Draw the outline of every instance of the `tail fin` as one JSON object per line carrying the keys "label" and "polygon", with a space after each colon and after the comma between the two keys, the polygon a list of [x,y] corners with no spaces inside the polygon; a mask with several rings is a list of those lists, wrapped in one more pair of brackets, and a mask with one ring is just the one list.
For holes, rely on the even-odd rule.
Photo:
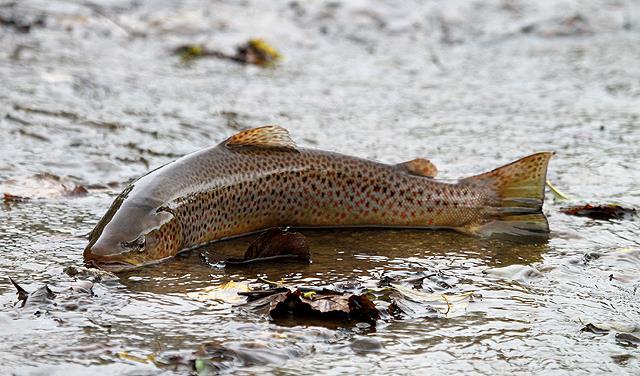
{"label": "tail fin", "polygon": [[490,208],[488,217],[482,222],[469,225],[464,231],[483,236],[506,236],[547,237],[549,230],[546,218],[542,212],[542,206],[544,199],[544,190],[548,163],[554,152],[541,152],[521,159],[486,173],[464,179],[461,183],[490,190],[495,193],[495,198]]}

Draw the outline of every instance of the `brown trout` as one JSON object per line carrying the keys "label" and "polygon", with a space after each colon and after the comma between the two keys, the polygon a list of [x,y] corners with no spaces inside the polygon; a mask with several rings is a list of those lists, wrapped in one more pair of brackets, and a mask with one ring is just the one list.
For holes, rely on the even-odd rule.
{"label": "brown trout", "polygon": [[174,256],[178,253],[210,242],[280,226],[307,227],[378,227],[444,228],[481,236],[503,235],[545,237],[549,231],[546,219],[542,212],[547,165],[553,153],[547,152],[534,154],[489,172],[450,183],[434,180],[436,168],[426,159],[417,159],[396,165],[390,165],[330,152],[297,147],[285,129],[277,126],[266,126],[238,133],[216,146],[192,153],[148,173],[127,187],[116,199],[90,235],[90,241],[84,252],[84,258],[88,263],[113,271],[128,269],[157,262]]}

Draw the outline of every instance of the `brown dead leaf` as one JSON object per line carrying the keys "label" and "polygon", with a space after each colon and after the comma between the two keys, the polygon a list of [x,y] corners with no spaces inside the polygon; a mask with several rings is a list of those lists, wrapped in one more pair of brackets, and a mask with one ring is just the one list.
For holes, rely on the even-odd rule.
{"label": "brown dead leaf", "polygon": [[342,294],[321,295],[317,294],[307,298],[299,289],[276,294],[248,303],[245,307],[254,312],[261,315],[268,315],[275,318],[293,317],[299,319],[318,319],[330,321],[347,321],[366,322],[373,324],[380,318],[378,310],[373,303],[366,295]]}
{"label": "brown dead leaf", "polygon": [[7,204],[12,203],[18,203],[27,201],[30,199],[27,197],[19,196],[7,193],[3,193],[3,203]]}
{"label": "brown dead leaf", "polygon": [[633,208],[628,208],[613,204],[597,205],[586,204],[581,206],[575,206],[563,208],[560,211],[565,214],[583,217],[587,217],[592,219],[601,220],[624,219],[628,219],[633,216],[637,215],[637,210]]}
{"label": "brown dead leaf", "polygon": [[247,282],[234,282],[233,280],[218,286],[209,286],[199,291],[191,292],[187,292],[187,297],[201,301],[210,301],[224,303],[238,303],[242,302],[246,299],[238,293],[242,292],[246,292],[250,291]]}
{"label": "brown dead leaf", "polygon": [[268,261],[274,261],[291,260],[309,263],[310,259],[309,248],[305,237],[301,233],[295,232],[289,232],[279,229],[270,229],[262,234],[251,243],[242,259],[232,258],[225,261],[225,266],[235,266]]}

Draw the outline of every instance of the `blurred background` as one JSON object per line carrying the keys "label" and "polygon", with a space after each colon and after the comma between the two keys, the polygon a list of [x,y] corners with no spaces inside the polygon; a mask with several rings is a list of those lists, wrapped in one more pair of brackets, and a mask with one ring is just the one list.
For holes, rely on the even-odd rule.
{"label": "blurred background", "polygon": [[[482,172],[536,151],[555,150],[548,177],[571,198],[640,206],[640,2],[629,0],[541,1],[497,0],[475,1],[159,1],[0,1],[0,194],[5,194],[0,210],[0,275],[10,275],[32,290],[41,285],[70,282],[62,268],[81,264],[85,237],[118,193],[133,179],[180,156],[217,143],[241,129],[274,123],[289,129],[298,144],[394,163],[422,156],[434,162],[445,180]],[[314,328],[283,328],[250,318],[238,321],[229,306],[214,310],[191,301],[183,294],[215,282],[254,278],[257,272],[232,275],[203,264],[197,253],[162,267],[126,275],[115,286],[99,285],[86,313],[54,313],[39,319],[14,308],[15,290],[7,280],[0,280],[0,335],[0,370],[19,374],[100,372],[142,374],[174,371],[143,360],[150,354],[192,349],[213,336],[237,351],[225,365],[227,371],[295,373],[334,372],[491,372],[631,372],[639,363],[632,350],[618,345],[613,337],[584,339],[577,316],[638,324],[638,221],[597,223],[563,216],[550,196],[546,208],[553,234],[549,244],[520,255],[504,245],[453,241],[450,234],[409,240],[398,235],[391,244],[377,238],[362,238],[378,245],[362,249],[319,234],[315,241],[324,253],[310,270],[271,270],[269,277],[304,281],[370,279],[382,268],[415,269],[416,263],[451,271],[464,284],[484,291],[488,304],[455,321],[395,323],[372,334]],[[498,282],[481,277],[482,267],[532,263],[536,268],[554,270],[532,282]],[[263,347],[257,358],[242,358],[256,343]],[[115,356],[124,351],[137,354],[143,361]],[[624,283],[607,278],[612,273],[628,276]]]}

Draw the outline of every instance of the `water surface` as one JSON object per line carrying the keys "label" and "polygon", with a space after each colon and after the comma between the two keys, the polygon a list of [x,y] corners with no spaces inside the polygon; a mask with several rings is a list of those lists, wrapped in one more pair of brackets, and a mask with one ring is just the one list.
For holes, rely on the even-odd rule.
{"label": "water surface", "polygon": [[[640,207],[640,64],[640,6],[634,1],[569,1],[534,4],[522,1],[384,2],[283,2],[111,1],[94,6],[72,1],[25,1],[0,4],[0,15],[28,22],[43,18],[26,33],[6,24],[0,27],[0,176],[2,190],[23,190],[32,200],[0,204],[0,275],[13,277],[31,291],[46,283],[56,292],[64,291],[73,281],[62,268],[81,264],[85,237],[127,182],[182,155],[216,143],[242,128],[276,123],[289,129],[299,145],[333,150],[392,163],[424,156],[434,162],[445,180],[482,172],[536,151],[555,150],[548,177],[574,199]],[[79,309],[69,310],[61,303],[44,311],[17,308],[14,289],[6,278],[0,279],[0,374],[185,374],[187,370],[119,357],[118,352],[144,357],[191,352],[205,342],[230,350],[222,371],[239,374],[395,373],[564,374],[609,373],[638,374],[638,348],[621,344],[614,336],[624,329],[639,337],[640,242],[638,221],[599,222],[563,215],[549,193],[545,207],[552,232],[546,244],[528,245],[472,238],[448,232],[372,230],[308,231],[313,263],[226,270],[216,266],[216,261],[242,253],[252,238],[239,239],[195,250],[164,264],[121,274],[118,280],[94,285],[95,298],[82,297]],[[257,276],[307,285],[348,282],[374,288],[383,273],[406,273],[439,269],[452,286],[442,292],[474,291],[484,296],[460,314],[438,319],[383,320],[375,327],[332,328],[312,325],[280,325],[224,305],[190,299],[186,294],[229,281],[253,281]],[[285,59],[274,68],[266,69],[206,58],[185,65],[170,52],[184,43],[199,43],[231,53],[235,46],[253,37],[262,37],[279,49]],[[70,197],[55,192],[33,176],[47,172],[90,188],[86,196]],[[514,265],[530,266],[540,273],[495,276],[482,271]],[[613,323],[618,328],[602,336],[580,330],[587,323]]]}

